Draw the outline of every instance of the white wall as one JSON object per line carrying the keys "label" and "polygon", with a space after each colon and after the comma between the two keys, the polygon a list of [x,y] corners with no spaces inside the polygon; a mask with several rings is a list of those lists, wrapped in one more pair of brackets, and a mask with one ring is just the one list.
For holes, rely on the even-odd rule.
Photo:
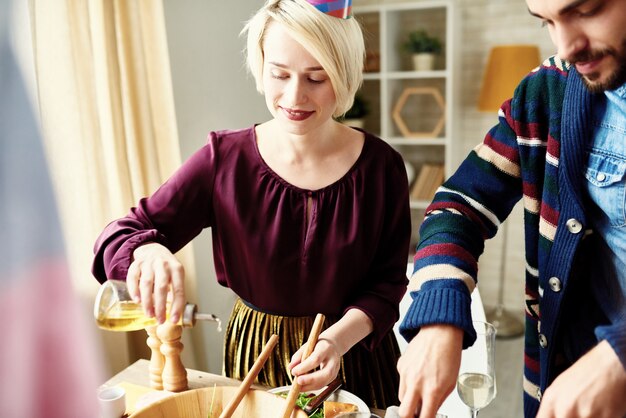
{"label": "white wall", "polygon": [[[183,159],[203,144],[210,130],[247,127],[256,122],[262,122],[269,117],[262,98],[255,90],[253,80],[244,72],[242,52],[244,41],[238,36],[245,20],[262,4],[262,0],[240,0],[224,2],[201,0],[165,0],[165,9],[180,140]],[[541,28],[538,20],[529,16],[524,0],[457,0],[461,44],[457,70],[460,74],[458,137],[459,154],[464,155],[483,138],[485,133],[496,121],[496,115],[479,113],[475,107],[482,78],[482,72],[490,48],[495,45],[519,43],[536,43],[545,58],[554,52],[546,30]],[[213,268],[209,230],[194,241],[199,281],[199,294],[195,300],[202,310],[214,313],[227,321],[234,298],[232,292],[217,285]],[[510,220],[506,269],[505,304],[509,310],[522,310],[524,301],[523,285],[525,264],[523,254],[522,211],[518,204]],[[487,307],[495,305],[500,274],[501,239],[500,235],[489,242],[480,263],[479,280],[484,303]],[[197,367],[212,372],[221,372],[222,350],[222,335],[215,333],[213,325],[199,324],[206,353]],[[353,0],[354,5],[376,2],[371,0]]]}
{"label": "white wall", "polygon": [[[205,143],[207,135],[211,130],[243,128],[268,119],[269,115],[261,95],[257,93],[252,79],[244,70],[242,52],[245,43],[239,35],[244,23],[260,5],[261,1],[245,0],[225,1],[203,0],[164,0],[179,135],[183,160],[187,158]],[[226,323],[235,297],[231,290],[218,286],[214,271],[210,232],[206,229],[194,242],[198,282],[198,295],[188,297],[189,301],[197,303],[202,312],[214,313]],[[196,345],[205,353],[196,353],[200,359],[195,368],[221,374],[222,369],[222,348],[223,334],[216,333],[214,324],[197,323],[194,338],[201,338],[201,343]]]}

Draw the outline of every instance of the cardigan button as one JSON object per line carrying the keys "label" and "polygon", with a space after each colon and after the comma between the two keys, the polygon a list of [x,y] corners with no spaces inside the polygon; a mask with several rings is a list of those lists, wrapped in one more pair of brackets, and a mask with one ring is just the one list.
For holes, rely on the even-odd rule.
{"label": "cardigan button", "polygon": [[568,231],[574,234],[579,234],[582,230],[582,225],[577,219],[573,218],[567,220],[566,224]]}
{"label": "cardigan button", "polygon": [[560,292],[562,288],[562,285],[560,279],[556,277],[551,277],[548,282],[550,287],[552,291],[556,292]]}
{"label": "cardigan button", "polygon": [[539,334],[539,343],[541,347],[542,348],[546,348],[548,344],[548,341],[545,335],[543,334]]}

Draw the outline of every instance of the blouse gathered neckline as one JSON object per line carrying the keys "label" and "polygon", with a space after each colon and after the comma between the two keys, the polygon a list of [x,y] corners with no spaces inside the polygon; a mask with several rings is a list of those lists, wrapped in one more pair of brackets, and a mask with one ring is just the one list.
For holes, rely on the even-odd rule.
{"label": "blouse gathered neckline", "polygon": [[350,167],[341,177],[325,186],[315,189],[308,189],[297,186],[289,182],[276,172],[265,160],[261,154],[258,144],[258,139],[256,131],[257,123],[250,128],[251,133],[249,137],[252,142],[255,153],[259,160],[261,166],[274,178],[280,183],[289,188],[301,193],[307,194],[312,193],[322,193],[338,187],[343,183],[349,180],[350,176],[358,167],[367,152],[367,148],[370,141],[368,133],[358,128],[351,128],[363,134],[364,141],[358,156]]}

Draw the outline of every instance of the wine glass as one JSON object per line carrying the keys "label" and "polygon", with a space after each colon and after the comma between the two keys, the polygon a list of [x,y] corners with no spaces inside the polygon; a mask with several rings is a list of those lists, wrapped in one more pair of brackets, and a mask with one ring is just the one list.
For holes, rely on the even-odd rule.
{"label": "wine glass", "polygon": [[474,321],[473,325],[476,331],[477,338],[474,344],[463,351],[462,356],[460,369],[457,381],[457,390],[460,398],[470,409],[473,418],[477,417],[478,411],[486,406],[495,398],[496,394],[495,357],[495,338],[496,330],[494,326],[488,322]]}

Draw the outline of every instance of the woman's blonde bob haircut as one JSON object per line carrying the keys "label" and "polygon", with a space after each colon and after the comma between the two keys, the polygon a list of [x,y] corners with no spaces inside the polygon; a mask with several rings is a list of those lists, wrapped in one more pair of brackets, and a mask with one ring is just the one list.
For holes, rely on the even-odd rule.
{"label": "woman's blonde bob haircut", "polygon": [[248,69],[255,79],[257,90],[263,94],[263,73],[264,59],[263,46],[265,33],[270,23],[277,22],[287,30],[291,37],[303,46],[320,64],[329,76],[336,97],[337,105],[333,117],[339,117],[346,113],[352,106],[355,94],[361,85],[363,78],[363,64],[365,49],[361,28],[355,18],[343,19],[324,14],[304,0],[267,0],[265,4],[245,25],[242,34],[247,34],[246,59]]}

